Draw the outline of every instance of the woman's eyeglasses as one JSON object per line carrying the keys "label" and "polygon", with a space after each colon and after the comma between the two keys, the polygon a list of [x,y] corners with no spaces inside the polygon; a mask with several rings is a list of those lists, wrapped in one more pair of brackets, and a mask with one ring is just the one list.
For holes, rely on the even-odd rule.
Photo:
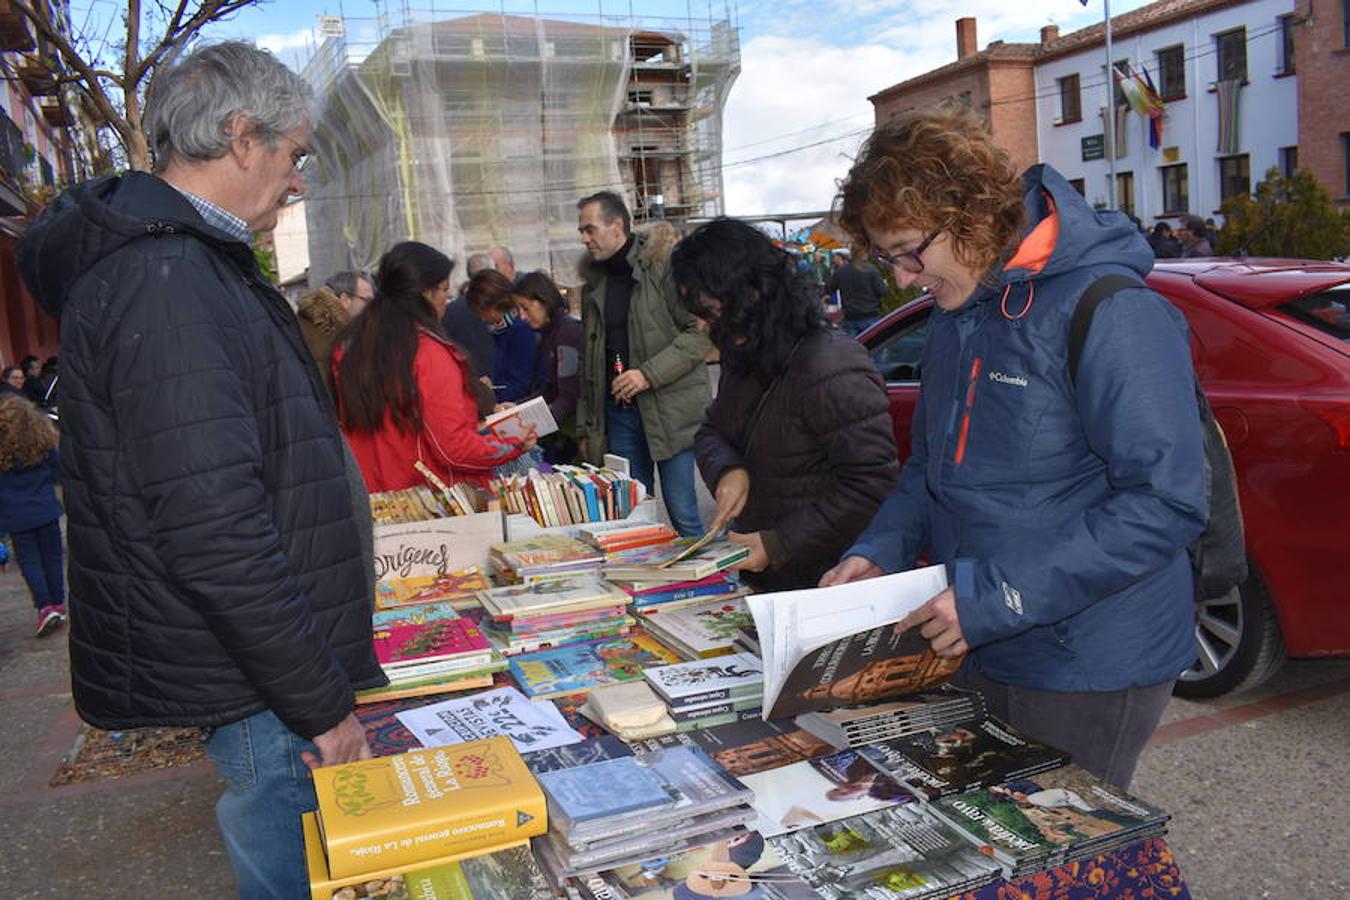
{"label": "woman's eyeglasses", "polygon": [[913,250],[892,255],[873,249],[868,257],[878,265],[900,270],[912,274],[921,274],[924,270],[924,264],[921,256],[940,232],[935,231],[929,235]]}

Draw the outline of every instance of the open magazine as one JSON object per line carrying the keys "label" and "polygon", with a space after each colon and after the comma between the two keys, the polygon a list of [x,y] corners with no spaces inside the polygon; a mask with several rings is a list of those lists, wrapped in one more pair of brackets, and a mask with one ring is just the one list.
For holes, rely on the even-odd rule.
{"label": "open magazine", "polygon": [[831,587],[754,595],[746,599],[755,622],[764,668],[764,719],[778,719],[840,706],[855,706],[927,689],[949,678],[960,661],[936,656],[916,628],[898,634],[893,625],[947,587],[946,569],[940,565]]}

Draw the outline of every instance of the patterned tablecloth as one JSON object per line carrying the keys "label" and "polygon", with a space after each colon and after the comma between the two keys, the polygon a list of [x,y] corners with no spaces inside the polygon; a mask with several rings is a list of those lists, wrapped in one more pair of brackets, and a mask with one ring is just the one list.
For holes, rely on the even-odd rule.
{"label": "patterned tablecloth", "polygon": [[[1162,839],[1151,839],[1089,860],[1044,871],[1014,882],[1001,881],[959,896],[961,900],[1086,900],[1100,898],[1115,900],[1189,900],[1190,896],[1170,849]],[[372,749],[376,756],[388,755],[420,746],[414,737],[396,718],[396,712],[454,696],[447,695],[386,702],[357,708],[357,715],[365,726]],[[603,730],[580,715],[575,708],[580,698],[556,700],[559,708],[572,726],[588,738],[602,736]]]}

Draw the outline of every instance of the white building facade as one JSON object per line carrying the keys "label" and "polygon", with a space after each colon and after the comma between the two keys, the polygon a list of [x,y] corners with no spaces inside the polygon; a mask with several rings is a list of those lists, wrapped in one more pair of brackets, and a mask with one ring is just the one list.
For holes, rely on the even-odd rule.
{"label": "white building facade", "polygon": [[[1217,214],[1223,198],[1251,190],[1271,166],[1290,173],[1297,166],[1298,104],[1293,46],[1294,0],[1239,0],[1206,5],[1183,18],[1144,23],[1113,40],[1113,62],[1146,69],[1167,108],[1159,148],[1150,147],[1147,119],[1133,112],[1115,118],[1123,121],[1124,147],[1116,162],[1117,208],[1138,216],[1146,225],[1192,213],[1208,218]],[[1104,110],[1112,105],[1111,85],[1107,82],[1104,45],[1098,33],[1095,40],[1059,51],[1052,45],[1035,66],[1039,157],[1070,179],[1093,205],[1106,205],[1109,197],[1109,162],[1106,156]],[[1220,95],[1215,85],[1224,80],[1238,81],[1236,145],[1220,151]]]}

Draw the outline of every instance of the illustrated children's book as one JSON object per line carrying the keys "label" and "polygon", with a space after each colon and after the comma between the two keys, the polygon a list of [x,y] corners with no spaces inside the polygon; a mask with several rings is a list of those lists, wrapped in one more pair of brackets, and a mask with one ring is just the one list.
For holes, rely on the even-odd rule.
{"label": "illustrated children's book", "polygon": [[693,658],[707,658],[733,652],[738,629],[753,622],[744,598],[734,597],[685,606],[675,609],[658,611],[647,616],[647,627],[661,639]]}
{"label": "illustrated children's book", "polygon": [[377,658],[382,667],[394,668],[465,656],[480,656],[486,661],[490,656],[490,645],[483,633],[472,621],[460,617],[448,602],[377,611],[373,618],[374,646]]}
{"label": "illustrated children's book", "polygon": [[513,657],[510,662],[511,674],[526,695],[532,698],[545,698],[588,691],[596,686],[641,678],[643,667],[679,661],[674,653],[647,635],[636,632],[625,636],[569,645]]}
{"label": "illustrated children's book", "polygon": [[543,833],[546,827],[545,801],[541,789],[508,738],[495,738],[315,769],[312,774],[316,792],[318,824],[331,877],[338,878],[436,859],[467,851],[486,852]]}
{"label": "illustrated children's book", "polygon": [[558,426],[548,405],[542,397],[538,396],[487,416],[484,420],[484,429],[502,441],[513,441],[522,439],[530,425],[535,425],[535,436],[540,438],[558,431]]}
{"label": "illustrated children's book", "polygon": [[713,542],[697,552],[676,561],[687,549],[687,545],[678,541],[669,545],[640,548],[613,554],[602,568],[606,578],[620,581],[670,583],[698,580],[724,570],[748,556],[748,547],[731,541]]}
{"label": "illustrated children's book", "polygon": [[376,583],[376,609],[382,609],[436,602],[449,602],[457,609],[476,604],[476,592],[491,588],[491,584],[480,568],[475,565],[441,575],[382,580]]}
{"label": "illustrated children's book", "polygon": [[898,632],[894,625],[947,587],[946,569],[941,565],[824,588],[752,595],[747,601],[754,620],[765,670],[764,718],[776,719],[839,706],[858,706],[926,689],[945,681],[958,667],[961,659],[936,656],[917,628]]}

